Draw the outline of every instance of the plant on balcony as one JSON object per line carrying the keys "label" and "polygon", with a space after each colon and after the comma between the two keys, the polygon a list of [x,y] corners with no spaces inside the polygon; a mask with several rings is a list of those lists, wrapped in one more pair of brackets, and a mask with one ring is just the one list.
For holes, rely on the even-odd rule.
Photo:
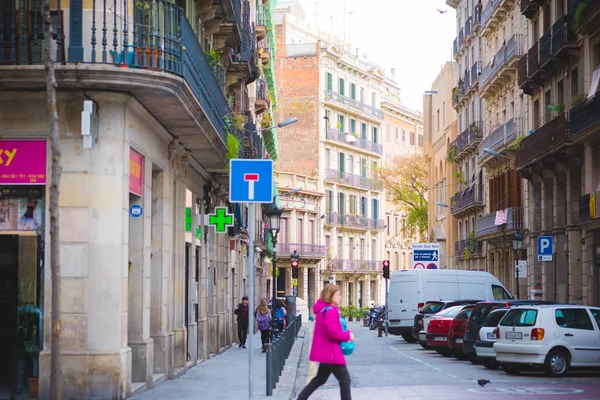
{"label": "plant on balcony", "polygon": [[466,242],[464,257],[466,261],[470,258],[471,254],[473,254],[476,248],[477,242],[474,231],[471,231],[469,237]]}
{"label": "plant on balcony", "polygon": [[455,160],[457,150],[457,146],[453,146],[448,150],[447,157],[448,162],[454,162]]}
{"label": "plant on balcony", "polygon": [[584,102],[587,98],[587,96],[583,93],[579,93],[573,97],[571,103],[572,107],[574,107]]}
{"label": "plant on balcony", "polygon": [[457,182],[463,184],[463,185],[467,185],[467,181],[463,179],[463,177],[462,172],[458,171],[457,171],[455,175],[457,179]]}
{"label": "plant on balcony", "polygon": [[351,134],[354,138],[358,139],[359,137],[359,135],[357,133],[353,132]]}
{"label": "plant on balcony", "polygon": [[472,131],[475,133],[481,133],[481,130],[479,126],[475,124],[473,124],[472,127]]}
{"label": "plant on balcony", "polygon": [[237,131],[241,130],[245,127],[244,126],[248,121],[248,116],[244,114],[236,112],[232,112],[230,120],[231,122],[231,126]]}
{"label": "plant on balcony", "polygon": [[520,150],[521,148],[521,142],[528,136],[519,136],[515,141],[513,145],[513,148],[516,150]]}
{"label": "plant on balcony", "polygon": [[229,161],[238,157],[239,152],[240,148],[240,142],[238,138],[234,135],[227,130],[227,146],[226,163],[225,168],[227,172],[229,168]]}
{"label": "plant on balcony", "polygon": [[222,50],[216,50],[212,47],[209,51],[205,51],[204,53],[206,57],[208,62],[213,66],[219,63],[221,59],[223,52]]}
{"label": "plant on balcony", "polygon": [[558,115],[562,114],[564,112],[565,106],[564,104],[560,104],[556,105],[552,104],[548,104],[547,107],[549,109],[554,112]]}
{"label": "plant on balcony", "polygon": [[585,17],[586,10],[588,6],[588,4],[586,0],[585,2],[581,2],[578,6],[575,12],[575,24],[578,28],[582,28]]}
{"label": "plant on balcony", "polygon": [[341,128],[342,130],[343,125],[340,123],[339,122],[336,126],[336,129],[340,130]]}
{"label": "plant on balcony", "polygon": [[272,126],[272,122],[270,114],[268,112],[263,114],[263,117],[261,121],[261,127],[263,128],[267,128],[271,126]]}

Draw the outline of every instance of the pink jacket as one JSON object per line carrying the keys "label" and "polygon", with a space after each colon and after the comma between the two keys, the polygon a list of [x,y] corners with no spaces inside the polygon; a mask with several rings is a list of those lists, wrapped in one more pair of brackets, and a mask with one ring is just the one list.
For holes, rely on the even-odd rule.
{"label": "pink jacket", "polygon": [[[340,342],[350,341],[350,331],[342,331],[340,320],[339,308],[326,303],[319,299],[313,307],[315,318],[315,326],[310,354],[310,361],[328,364],[337,364],[346,365],[346,361],[340,347]],[[331,307],[325,311],[322,310],[327,306]]]}

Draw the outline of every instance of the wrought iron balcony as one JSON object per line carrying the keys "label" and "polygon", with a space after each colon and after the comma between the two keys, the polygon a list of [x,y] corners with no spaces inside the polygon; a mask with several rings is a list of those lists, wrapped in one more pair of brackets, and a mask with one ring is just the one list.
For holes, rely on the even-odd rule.
{"label": "wrought iron balcony", "polygon": [[520,148],[516,151],[515,165],[517,169],[521,169],[530,165],[538,161],[543,158],[555,153],[569,143],[568,138],[567,114],[563,113],[553,119],[522,140],[520,144]]}
{"label": "wrought iron balcony", "polygon": [[529,56],[527,52],[519,59],[518,66],[518,82],[519,88],[521,88],[526,95],[533,95],[533,87],[532,82],[529,78],[528,73],[528,58]]}
{"label": "wrought iron balcony", "polygon": [[350,186],[357,187],[368,190],[381,191],[382,189],[382,184],[376,180],[366,177],[346,172],[341,172],[337,170],[333,169],[325,169],[325,179],[329,181],[336,182]]}
{"label": "wrought iron balcony", "polygon": [[270,63],[272,57],[271,54],[271,43],[269,37],[266,37],[259,42],[258,41],[260,59],[263,65],[266,65]]}
{"label": "wrought iron balcony", "polygon": [[261,159],[264,153],[263,141],[261,137],[256,131],[257,129],[255,125],[252,121],[252,116],[250,112],[246,112],[248,120],[245,124],[242,136],[243,142],[243,158],[256,158]]}
{"label": "wrought iron balcony", "polygon": [[517,34],[519,35],[513,35],[498,51],[492,60],[483,70],[479,80],[479,88],[481,96],[485,96],[489,90],[491,90],[497,82],[505,80],[501,79],[510,74],[515,70],[519,59],[523,54],[523,35]]}
{"label": "wrought iron balcony", "polygon": [[539,46],[539,42],[537,42],[528,50],[528,76],[533,82],[540,83],[544,81],[541,78],[540,58],[539,57],[540,53]]}
{"label": "wrought iron balcony", "polygon": [[581,14],[581,21],[579,21],[579,25],[574,24],[579,34],[590,34],[596,30],[600,24],[600,0],[574,0],[572,6],[572,10],[575,10],[574,15],[578,13],[576,12],[582,7],[580,12]]}
{"label": "wrought iron balcony", "polygon": [[326,224],[337,226],[342,226],[348,228],[364,230],[375,230],[380,231],[384,229],[385,223],[383,220],[370,218],[364,216],[351,214],[342,214],[334,212],[329,212],[326,216]]}
{"label": "wrought iron balcony", "polygon": [[340,226],[342,223],[342,215],[339,214],[331,211],[326,214],[326,219],[325,223],[331,225],[336,226]]}
{"label": "wrought iron balcony", "polygon": [[471,33],[471,17],[469,17],[466,22],[465,25],[464,31],[465,41],[466,43],[466,39]]}
{"label": "wrought iron balcony", "polygon": [[260,5],[257,5],[256,10],[256,19],[255,23],[256,35],[257,40],[260,41],[266,37],[267,30],[266,25],[267,25],[266,20],[266,16],[264,7]]}
{"label": "wrought iron balcony", "polygon": [[459,43],[458,38],[455,38],[453,42],[453,57],[456,61],[457,56],[461,55],[460,54],[459,49]]}
{"label": "wrought iron balcony", "polygon": [[540,68],[544,68],[550,60],[551,50],[551,34],[552,30],[548,29],[541,37],[539,43],[539,58]]}
{"label": "wrought iron balcony", "polygon": [[[332,140],[343,143],[347,145],[351,146],[371,152],[379,154],[383,154],[383,145],[361,138],[357,138],[350,134],[346,134],[336,129],[328,128],[326,131],[326,139]],[[350,135],[352,140],[348,140]]]}
{"label": "wrought iron balcony", "polygon": [[481,27],[482,17],[482,8],[480,7],[476,4],[473,9],[473,17],[472,30],[472,34],[476,34],[480,31]]}
{"label": "wrought iron balcony", "polygon": [[366,116],[371,119],[378,121],[383,121],[384,117],[383,111],[374,107],[368,105],[357,100],[345,96],[331,90],[327,90],[325,93],[325,100],[348,109],[352,112],[356,113],[360,115]]}
{"label": "wrought iron balcony", "polygon": [[580,104],[571,109],[570,114],[570,129],[569,136],[574,140],[578,140],[585,136],[593,133],[597,135],[600,130],[600,94],[596,94],[595,97]]}
{"label": "wrought iron balcony", "polygon": [[258,114],[265,112],[269,108],[270,102],[268,91],[268,84],[265,78],[260,78],[255,81],[256,87],[255,112]]}
{"label": "wrought iron balcony", "polygon": [[482,66],[481,61],[476,61],[471,68],[470,75],[471,82],[470,89],[476,88],[475,87],[477,82],[478,83],[479,82],[479,78],[482,72]]}
{"label": "wrought iron balcony", "polygon": [[557,20],[552,27],[552,45],[551,52],[553,57],[560,60],[565,58],[572,54],[577,54],[577,38],[572,26],[572,17],[569,15],[565,15]]}
{"label": "wrought iron balcony", "polygon": [[510,207],[506,209],[506,218],[504,220],[499,212],[494,212],[486,215],[476,220],[475,235],[477,239],[489,238],[501,234],[507,234],[511,231],[523,228],[523,207]]}
{"label": "wrought iron balcony", "polygon": [[511,10],[514,4],[514,0],[489,0],[487,4],[483,10],[482,21],[482,36],[487,37],[491,30],[498,26],[503,19]]}
{"label": "wrought iron balcony", "polygon": [[455,242],[455,256],[460,259],[469,258],[478,258],[484,256],[483,251],[483,242],[467,240],[461,240]]}
{"label": "wrought iron balcony", "polygon": [[490,156],[482,150],[488,148],[495,151],[498,151],[506,146],[510,145],[514,139],[523,135],[524,131],[524,119],[519,117],[508,120],[507,122],[501,125],[492,125],[488,130],[488,136],[484,137],[479,145],[479,151],[478,162],[482,162],[486,158]]}
{"label": "wrought iron balcony", "polygon": [[333,259],[328,262],[329,269],[334,271],[359,272],[374,272],[372,271],[379,272],[381,263],[380,261],[370,260],[357,260],[337,259]]}
{"label": "wrought iron balcony", "polygon": [[600,218],[600,191],[590,193],[586,194],[580,197],[579,202],[579,223],[582,224],[594,221]]}
{"label": "wrought iron balcony", "polygon": [[465,190],[459,190],[451,199],[451,215],[456,216],[466,215],[469,211],[483,207],[484,203],[482,187],[477,183],[469,185]]}
{"label": "wrought iron balcony", "polygon": [[459,48],[462,50],[462,48],[466,43],[466,37],[464,33],[464,28],[465,27],[461,28],[459,32],[458,39]]}
{"label": "wrought iron balcony", "polygon": [[312,259],[317,258],[325,258],[326,254],[326,250],[325,245],[310,244],[300,243],[284,243],[278,242],[276,245],[277,257],[284,257],[296,251],[301,258],[308,258]]}
{"label": "wrought iron balcony", "polygon": [[540,6],[539,1],[540,0],[521,0],[521,13],[527,17],[525,18],[532,19],[538,14]]}

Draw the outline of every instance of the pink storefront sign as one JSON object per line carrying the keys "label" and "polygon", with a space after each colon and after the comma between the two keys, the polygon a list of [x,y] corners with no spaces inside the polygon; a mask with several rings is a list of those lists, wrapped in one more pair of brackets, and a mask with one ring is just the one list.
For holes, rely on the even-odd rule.
{"label": "pink storefront sign", "polygon": [[133,150],[130,149],[130,160],[129,183],[129,192],[138,196],[143,197],[143,164],[144,160],[143,156]]}
{"label": "pink storefront sign", "polygon": [[46,140],[0,140],[0,185],[46,185],[47,158]]}

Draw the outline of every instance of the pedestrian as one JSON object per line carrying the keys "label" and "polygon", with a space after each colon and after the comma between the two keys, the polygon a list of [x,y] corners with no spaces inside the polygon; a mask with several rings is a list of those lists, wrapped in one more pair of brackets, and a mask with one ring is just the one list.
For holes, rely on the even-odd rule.
{"label": "pedestrian", "polygon": [[276,322],[276,326],[279,331],[281,331],[285,328],[286,324],[286,321],[287,311],[285,307],[284,302],[280,299],[276,299],[275,306],[276,306],[275,313]]}
{"label": "pedestrian", "polygon": [[266,299],[262,299],[259,304],[256,310],[255,315],[256,321],[256,325],[261,333],[262,351],[264,354],[267,350],[267,345],[269,341],[270,323],[272,319],[268,306]]}
{"label": "pedestrian", "polygon": [[310,361],[320,362],[317,374],[302,391],[296,400],[307,400],[312,393],[325,383],[332,372],[339,382],[341,400],[351,400],[350,376],[346,366],[346,362],[339,343],[355,340],[352,331],[342,331],[339,312],[340,290],[338,286],[331,284],[326,284],[321,293],[320,298],[314,306],[313,310],[316,318],[310,356]]}
{"label": "pedestrian", "polygon": [[248,318],[248,297],[244,296],[241,303],[237,307],[234,313],[237,317],[237,325],[239,344],[239,348],[247,348],[245,346],[248,330],[249,321]]}

